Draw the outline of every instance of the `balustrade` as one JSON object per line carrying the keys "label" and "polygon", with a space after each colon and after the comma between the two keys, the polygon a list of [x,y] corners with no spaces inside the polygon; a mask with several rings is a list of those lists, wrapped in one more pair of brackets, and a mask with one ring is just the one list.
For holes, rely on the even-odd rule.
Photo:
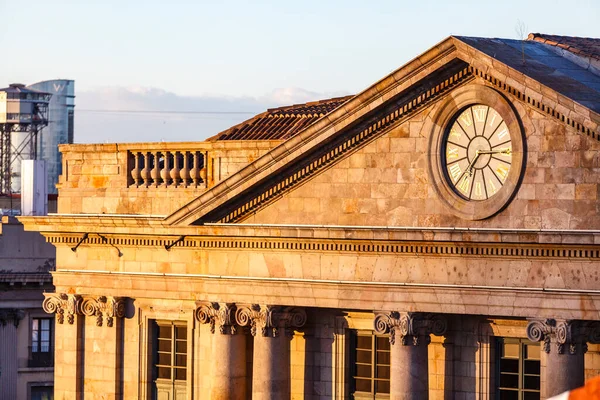
{"label": "balustrade", "polygon": [[207,169],[208,151],[129,151],[128,155],[131,179],[129,185],[131,187],[190,187],[194,188],[203,187],[208,187],[207,176]]}

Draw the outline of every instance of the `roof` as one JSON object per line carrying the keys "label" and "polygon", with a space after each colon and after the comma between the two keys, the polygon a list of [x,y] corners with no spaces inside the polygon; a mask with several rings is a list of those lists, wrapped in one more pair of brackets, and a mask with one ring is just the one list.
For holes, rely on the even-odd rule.
{"label": "roof", "polygon": [[[596,74],[594,68],[587,68],[556,52],[553,46],[536,40],[493,39],[474,37],[456,37],[461,41],[493,58],[564,96],[600,114],[600,75]],[[599,42],[599,39],[589,39]]]}
{"label": "roof", "polygon": [[32,283],[36,283],[40,284],[52,282],[52,277],[49,272],[37,273],[18,273],[8,272],[6,273],[0,273],[0,283],[7,283],[12,284],[17,283],[21,284]]}
{"label": "roof", "polygon": [[594,38],[587,38],[567,36],[551,35],[536,33],[531,33],[526,40],[534,41],[561,48],[575,54],[600,60],[600,39]]}
{"label": "roof", "polygon": [[47,93],[40,91],[28,88],[25,85],[17,83],[14,83],[9,85],[9,87],[0,89],[0,92],[15,93],[30,93],[43,94],[47,94]]}
{"label": "roof", "polygon": [[310,125],[321,117],[329,113],[354,96],[344,96],[300,104],[270,109],[224,131],[208,139],[209,141],[228,140],[278,140],[289,139]]}

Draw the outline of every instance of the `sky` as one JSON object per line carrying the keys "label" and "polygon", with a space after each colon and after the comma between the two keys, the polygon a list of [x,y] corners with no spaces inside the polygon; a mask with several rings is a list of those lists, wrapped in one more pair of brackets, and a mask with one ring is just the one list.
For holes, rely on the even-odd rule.
{"label": "sky", "polygon": [[16,81],[27,84],[43,80],[61,78],[74,79],[76,91],[75,138],[77,142],[170,141],[201,140],[270,107],[357,93],[450,35],[519,38],[519,31],[575,36],[600,37],[600,0],[543,1],[513,0],[397,1],[234,1],[122,0],[118,1],[0,0],[0,48],[5,53],[0,68],[0,88]]}

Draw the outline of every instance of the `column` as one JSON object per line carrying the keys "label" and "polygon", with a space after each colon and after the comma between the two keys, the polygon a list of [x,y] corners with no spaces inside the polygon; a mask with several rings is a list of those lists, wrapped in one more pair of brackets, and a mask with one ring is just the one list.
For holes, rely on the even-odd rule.
{"label": "column", "polygon": [[281,400],[290,399],[290,342],[293,335],[293,329],[302,327],[306,321],[306,314],[303,309],[290,307],[253,305],[246,307],[239,307],[236,313],[236,319],[239,325],[249,327],[254,339],[252,400]]}
{"label": "column", "polygon": [[215,303],[200,303],[196,311],[196,318],[200,323],[209,324],[213,335],[212,340],[212,355],[210,400],[242,400],[246,398],[246,336],[236,323],[235,319],[236,305],[231,303]]}
{"label": "column", "polygon": [[83,399],[83,351],[84,319],[81,313],[81,296],[63,293],[57,294],[46,294],[42,306],[46,313],[56,314],[55,335],[55,365],[54,396],[58,399],[67,398],[77,400]]}
{"label": "column", "polygon": [[537,342],[543,342],[542,355],[545,359],[545,374],[542,378],[542,396],[551,397],[564,392],[584,385],[584,355],[587,350],[587,342],[600,343],[600,323],[571,320],[546,319],[530,321],[527,327],[527,335],[530,340]]}
{"label": "column", "polygon": [[18,325],[25,315],[24,310],[14,309],[0,309],[0,388],[3,388],[0,392],[0,400],[7,399],[13,399],[17,398],[18,369],[17,356],[18,343],[17,332]]}
{"label": "column", "polygon": [[430,341],[430,334],[441,335],[445,333],[447,326],[446,319],[436,315],[415,313],[384,312],[376,314],[374,322],[375,331],[380,334],[389,333],[391,346],[391,367],[390,400],[426,400],[429,396],[428,373],[428,345]]}

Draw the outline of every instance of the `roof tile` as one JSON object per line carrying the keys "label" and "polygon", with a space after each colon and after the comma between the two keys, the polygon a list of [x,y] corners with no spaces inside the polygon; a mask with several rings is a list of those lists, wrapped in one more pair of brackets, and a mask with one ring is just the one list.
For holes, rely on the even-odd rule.
{"label": "roof tile", "polygon": [[250,119],[228,129],[208,139],[210,141],[233,140],[282,140],[291,138],[323,116],[329,113],[354,96],[344,96],[317,101],[270,109]]}

